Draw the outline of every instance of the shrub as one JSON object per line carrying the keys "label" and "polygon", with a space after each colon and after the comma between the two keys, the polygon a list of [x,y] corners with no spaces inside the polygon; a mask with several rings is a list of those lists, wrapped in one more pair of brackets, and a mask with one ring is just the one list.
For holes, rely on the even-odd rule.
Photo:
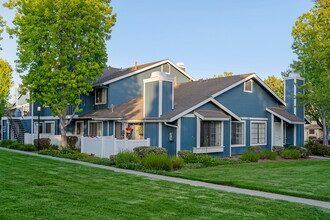
{"label": "shrub", "polygon": [[77,151],[72,150],[74,149],[67,148],[63,148],[60,150],[61,154],[73,154]]}
{"label": "shrub", "polygon": [[[49,138],[41,138],[39,139],[40,149],[38,150],[41,150],[49,148],[51,141]],[[37,149],[38,147],[38,139],[34,139],[34,145]]]}
{"label": "shrub", "polygon": [[249,151],[253,153],[257,153],[257,154],[261,152],[261,147],[259,146],[249,146],[248,148],[248,152]]}
{"label": "shrub", "polygon": [[178,156],[182,158],[185,158],[186,155],[193,154],[193,152],[189,150],[181,150],[183,151],[178,151]]}
{"label": "shrub", "polygon": [[19,150],[23,147],[21,146],[24,145],[23,143],[15,142],[13,142],[13,143],[7,146],[7,147],[11,149]]}
{"label": "shrub", "polygon": [[53,150],[43,149],[45,150],[41,150],[37,153],[44,155],[55,156],[57,156],[61,155],[61,152],[58,150]]}
{"label": "shrub", "polygon": [[190,164],[185,164],[184,167],[186,169],[196,169],[202,168],[206,167],[202,165],[204,164],[196,163],[188,163]]}
{"label": "shrub", "polygon": [[277,152],[275,153],[280,156],[285,149],[283,146],[273,146],[272,148],[273,152]]}
{"label": "shrub", "polygon": [[309,136],[308,138],[309,140],[318,138],[315,136]]}
{"label": "shrub", "polygon": [[185,163],[198,163],[203,165],[204,167],[215,166],[219,164],[217,159],[210,156],[206,154],[188,154],[183,158]]}
{"label": "shrub", "polygon": [[8,148],[9,146],[10,145],[16,142],[8,139],[5,140],[2,140],[0,143],[0,147],[3,147]]}
{"label": "shrub", "polygon": [[48,149],[55,150],[59,150],[59,146],[51,144],[51,146],[50,144]]}
{"label": "shrub", "polygon": [[142,159],[147,155],[152,153],[160,155],[163,154],[167,154],[167,150],[164,148],[157,147],[143,146],[139,146],[141,147],[137,147],[133,149],[136,154]]}
{"label": "shrub", "polygon": [[114,165],[115,164],[111,162],[110,159],[105,158],[101,158],[88,155],[90,156],[87,158],[83,158],[78,160],[90,163],[97,164],[101,165],[108,166]]}
{"label": "shrub", "polygon": [[115,164],[117,165],[123,163],[139,163],[140,161],[139,157],[133,152],[128,151],[124,151],[119,153],[118,153],[115,158]]}
{"label": "shrub", "polygon": [[169,171],[173,169],[172,159],[167,155],[165,154],[158,154],[150,153],[152,154],[147,154],[142,161],[143,166],[148,169],[160,170],[164,170]]}
{"label": "shrub", "polygon": [[72,149],[76,149],[76,146],[75,146],[78,141],[78,137],[76,136],[67,136],[67,146]]}
{"label": "shrub", "polygon": [[172,158],[171,156],[173,167],[173,169],[181,169],[184,165],[184,159],[180,157],[173,156]]}
{"label": "shrub", "polygon": [[249,151],[244,152],[241,156],[240,159],[240,160],[245,161],[253,162],[257,162],[259,159],[259,155],[260,154]]}
{"label": "shrub", "polygon": [[289,159],[297,159],[301,157],[301,153],[300,152],[296,150],[288,149],[289,150],[284,150],[281,155],[282,158]]}
{"label": "shrub", "polygon": [[117,164],[116,167],[126,169],[141,171],[146,169],[145,168],[142,164],[136,163],[119,163],[121,164]]}
{"label": "shrub", "polygon": [[293,145],[291,145],[290,144],[289,149],[294,150],[296,150],[300,152],[301,153],[301,157],[306,157],[310,155],[310,152],[307,148]]}
{"label": "shrub", "polygon": [[259,155],[260,159],[265,159],[276,160],[277,154],[276,152],[272,152],[268,150],[265,150],[261,151]]}
{"label": "shrub", "polygon": [[323,156],[326,155],[330,155],[330,148],[326,146],[319,143],[320,142],[309,141],[306,145],[305,143],[305,148],[306,148],[312,153],[310,154]]}
{"label": "shrub", "polygon": [[36,151],[37,150],[35,146],[32,144],[23,144],[25,145],[21,145],[21,148],[20,146],[19,150],[26,151]]}

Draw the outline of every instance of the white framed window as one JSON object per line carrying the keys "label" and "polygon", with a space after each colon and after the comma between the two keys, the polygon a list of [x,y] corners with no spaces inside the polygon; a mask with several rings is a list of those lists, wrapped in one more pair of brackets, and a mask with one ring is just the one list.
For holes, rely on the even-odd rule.
{"label": "white framed window", "polygon": [[75,134],[78,135],[82,135],[83,137],[84,133],[84,122],[82,121],[76,121],[75,124]]}
{"label": "white framed window", "polygon": [[142,140],[144,136],[144,128],[143,123],[128,123],[128,126],[126,131],[126,135],[127,139],[136,140]]}
{"label": "white framed window", "polygon": [[97,105],[102,104],[106,104],[106,100],[107,96],[106,94],[107,90],[106,88],[96,88],[95,91],[95,104]]}
{"label": "white framed window", "polygon": [[[37,134],[38,132],[38,122],[34,122],[34,133]],[[40,122],[39,127],[39,133],[43,133],[43,127],[44,129],[43,122]]]}
{"label": "white framed window", "polygon": [[103,136],[103,125],[102,121],[89,121],[88,124],[88,135],[91,136]]}
{"label": "white framed window", "polygon": [[55,122],[53,121],[46,121],[45,124],[45,132],[46,134],[50,134],[54,135],[55,133]]}
{"label": "white framed window", "polygon": [[218,121],[201,121],[200,124],[200,147],[218,147],[222,146],[222,135],[223,137],[222,130],[222,122]]}
{"label": "white framed window", "polygon": [[267,143],[267,122],[261,122],[253,121],[255,122],[251,122],[250,130],[251,136],[251,145],[266,145]]}
{"label": "white framed window", "polygon": [[244,92],[251,93],[253,93],[253,80],[252,79],[247,81],[244,83]]}
{"label": "white framed window", "polygon": [[115,122],[115,138],[118,139],[123,139],[125,138],[125,134],[123,130],[123,123],[119,122]]}
{"label": "white framed window", "polygon": [[231,123],[231,146],[245,146],[245,122],[233,121]]}

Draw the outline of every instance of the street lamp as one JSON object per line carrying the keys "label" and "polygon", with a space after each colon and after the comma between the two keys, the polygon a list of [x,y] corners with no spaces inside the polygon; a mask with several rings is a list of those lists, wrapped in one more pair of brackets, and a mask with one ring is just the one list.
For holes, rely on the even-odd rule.
{"label": "street lamp", "polygon": [[38,117],[38,129],[37,127],[38,135],[38,147],[37,145],[38,152],[40,149],[40,117],[41,107],[39,106],[37,107]]}

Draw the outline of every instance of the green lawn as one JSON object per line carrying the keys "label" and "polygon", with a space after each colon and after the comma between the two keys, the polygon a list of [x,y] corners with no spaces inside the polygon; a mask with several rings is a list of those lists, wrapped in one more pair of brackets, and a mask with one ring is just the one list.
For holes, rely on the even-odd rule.
{"label": "green lawn", "polygon": [[321,200],[330,201],[330,160],[306,160],[302,161],[278,161],[254,163],[250,163],[223,165],[199,169],[185,169],[174,172],[168,172],[167,175],[208,182],[213,183],[228,185],[244,188],[252,189],[302,197],[317,199]]}
{"label": "green lawn", "polygon": [[0,150],[0,219],[104,219],[330,219],[330,210],[300,204],[217,191],[215,190],[151,179],[95,168],[15,153]]}

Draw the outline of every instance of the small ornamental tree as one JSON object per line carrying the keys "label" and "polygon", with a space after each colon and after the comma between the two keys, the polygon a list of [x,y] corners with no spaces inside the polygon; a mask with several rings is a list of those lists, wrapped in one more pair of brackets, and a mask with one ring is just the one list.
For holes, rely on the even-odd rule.
{"label": "small ornamental tree", "polygon": [[[106,40],[109,40],[112,28],[115,22],[116,15],[112,13],[112,8],[109,0],[35,0],[31,1],[21,0],[9,0],[4,6],[16,10],[16,14],[13,23],[15,27],[9,31],[17,37],[18,49],[17,56],[18,72],[22,74],[23,87],[30,92],[30,101],[33,102],[39,101],[42,106],[49,106],[54,116],[58,116],[60,120],[61,142],[62,146],[67,147],[66,132],[66,127],[71,121],[76,111],[79,111],[80,95],[92,91],[92,81],[102,74],[102,70],[106,67],[107,58],[106,47]],[[72,115],[67,115],[66,110],[69,105],[75,109]]]}
{"label": "small ornamental tree", "polygon": [[283,80],[274,76],[268,76],[264,81],[264,83],[268,86],[282,99],[284,98],[284,84]]}

